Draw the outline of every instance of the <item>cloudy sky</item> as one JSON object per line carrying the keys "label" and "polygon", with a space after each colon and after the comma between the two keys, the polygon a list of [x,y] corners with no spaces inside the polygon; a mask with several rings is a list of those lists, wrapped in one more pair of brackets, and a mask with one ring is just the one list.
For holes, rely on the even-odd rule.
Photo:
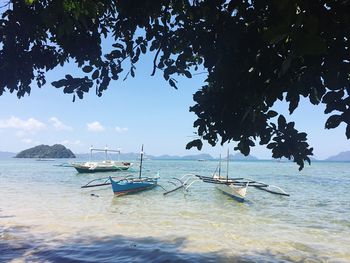
{"label": "cloudy sky", "polygon": [[[147,57],[137,64],[136,78],[129,77],[126,81],[120,81],[112,82],[109,88],[101,98],[96,96],[93,91],[82,100],[77,99],[73,104],[71,95],[63,94],[62,90],[53,88],[49,83],[62,77],[68,73],[78,77],[81,73],[75,69],[74,65],[70,64],[50,72],[47,76],[47,85],[40,89],[33,85],[31,94],[20,99],[14,94],[5,93],[0,99],[1,108],[0,115],[0,151],[9,151],[16,152],[40,144],[50,144],[61,143],[78,153],[88,152],[91,145],[97,147],[122,148],[122,152],[138,152],[141,144],[145,144],[145,148],[148,153],[154,155],[168,154],[175,155],[182,155],[200,153],[196,150],[185,150],[186,143],[193,139],[194,132],[193,123],[196,118],[194,114],[189,112],[189,107],[194,104],[192,94],[202,86],[205,75],[195,75],[192,79],[178,78],[178,90],[173,89],[164,81],[161,72],[150,78],[153,57]],[[308,133],[309,143],[313,146],[316,158],[323,159],[342,151],[350,150],[350,142],[345,138],[345,125],[335,130],[324,130],[324,123],[327,118],[323,113],[323,108],[310,105],[302,101],[301,105],[292,116],[286,116],[289,121],[296,121],[296,127]],[[227,146],[214,148],[206,144],[202,152],[211,154],[215,156],[226,152]],[[262,147],[257,147],[252,150],[252,154],[260,158],[270,159],[270,152]],[[275,108],[283,113],[287,113],[287,104],[279,103]]]}

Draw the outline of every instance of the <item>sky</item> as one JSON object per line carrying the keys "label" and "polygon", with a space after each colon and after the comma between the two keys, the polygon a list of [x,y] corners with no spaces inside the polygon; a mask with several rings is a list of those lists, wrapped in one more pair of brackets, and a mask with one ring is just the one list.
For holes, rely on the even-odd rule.
{"label": "sky", "polygon": [[[178,91],[173,88],[164,80],[160,71],[151,78],[153,56],[147,54],[136,66],[136,78],[129,77],[125,82],[121,80],[112,82],[101,98],[96,96],[93,89],[85,96],[83,100],[77,99],[73,104],[72,95],[64,94],[62,89],[57,89],[50,85],[51,81],[58,80],[66,74],[78,76],[82,73],[71,63],[47,73],[47,84],[40,89],[33,83],[31,94],[19,99],[14,94],[6,93],[0,97],[0,151],[17,152],[41,144],[51,145],[59,143],[64,145],[76,153],[88,153],[90,146],[99,147],[107,146],[111,149],[121,148],[121,152],[139,152],[143,143],[147,154],[159,156],[164,154],[175,155],[184,155],[204,153],[208,153],[215,157],[226,153],[228,147],[232,153],[234,144],[212,147],[205,142],[201,153],[195,149],[185,150],[186,144],[195,138],[193,123],[196,119],[195,113],[189,112],[189,107],[194,105],[193,94],[204,84],[205,74],[194,75],[192,79],[178,77]],[[295,121],[297,130],[308,132],[309,143],[314,149],[314,154],[316,158],[321,160],[344,151],[350,150],[350,144],[345,135],[345,124],[333,130],[325,130],[324,126],[327,116],[323,114],[324,106],[312,106],[307,100],[302,100],[299,107],[292,116],[288,116],[288,106],[285,102],[276,103],[275,110],[285,114],[288,121]],[[265,147],[259,146],[251,149],[251,154],[262,159],[271,159],[271,153]]]}

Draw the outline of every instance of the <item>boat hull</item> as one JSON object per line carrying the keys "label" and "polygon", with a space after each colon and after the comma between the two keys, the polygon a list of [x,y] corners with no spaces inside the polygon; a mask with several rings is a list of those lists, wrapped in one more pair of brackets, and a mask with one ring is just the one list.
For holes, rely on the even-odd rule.
{"label": "boat hull", "polygon": [[100,163],[83,163],[81,164],[77,163],[73,163],[72,166],[73,167],[80,173],[86,173],[105,172],[109,172],[124,171],[128,169],[131,165],[131,163],[126,163],[116,164],[105,162],[107,163],[104,162]]}
{"label": "boat hull", "polygon": [[138,180],[139,179],[130,179],[126,180],[114,181],[111,177],[110,180],[112,187],[113,192],[115,196],[120,196],[128,194],[131,194],[151,189],[157,186],[157,178],[152,179],[150,178]]}
{"label": "boat hull", "polygon": [[116,167],[104,168],[99,168],[91,169],[87,167],[82,167],[72,166],[80,173],[88,173],[105,172],[111,172],[127,170],[130,167],[120,167],[114,168]]}
{"label": "boat hull", "polygon": [[246,195],[247,187],[248,186],[237,186],[230,184],[220,184],[216,185],[216,188],[225,194],[228,195],[234,199],[239,202],[244,202],[244,199]]}

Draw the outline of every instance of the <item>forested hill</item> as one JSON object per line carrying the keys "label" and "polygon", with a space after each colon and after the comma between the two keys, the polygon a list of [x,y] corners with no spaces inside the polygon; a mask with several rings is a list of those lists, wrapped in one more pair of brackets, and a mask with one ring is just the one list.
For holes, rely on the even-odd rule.
{"label": "forested hill", "polygon": [[15,156],[15,158],[74,158],[76,157],[71,150],[67,149],[64,145],[56,144],[52,146],[46,145],[41,145],[22,151]]}
{"label": "forested hill", "polygon": [[350,161],[350,151],[344,151],[346,152],[342,152],[334,156],[332,156],[326,159],[326,161]]}

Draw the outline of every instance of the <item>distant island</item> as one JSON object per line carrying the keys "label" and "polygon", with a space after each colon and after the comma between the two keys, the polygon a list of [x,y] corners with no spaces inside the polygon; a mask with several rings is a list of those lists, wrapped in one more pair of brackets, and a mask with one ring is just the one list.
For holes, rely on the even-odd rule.
{"label": "distant island", "polygon": [[207,154],[199,154],[195,155],[189,155],[181,156],[173,155],[175,156],[168,155],[154,156],[150,156],[151,159],[160,160],[213,160],[213,158],[211,155]]}
{"label": "distant island", "polygon": [[346,152],[342,152],[334,156],[332,156],[326,159],[326,161],[350,161],[350,151],[344,151]]}
{"label": "distant island", "polygon": [[258,158],[252,155],[250,155],[246,156],[241,153],[237,153],[233,155],[230,154],[229,156],[229,160],[244,161],[251,161],[258,160]]}
{"label": "distant island", "polygon": [[[70,150],[59,144],[51,146],[45,145],[40,145],[33,148],[28,149],[17,154],[13,152],[0,151],[0,159],[5,158],[13,158],[11,157],[20,158],[71,158],[90,159],[90,153],[83,153],[74,155]],[[197,160],[201,161],[218,160],[218,158],[215,158],[208,154],[198,154],[181,156],[175,155],[167,155],[155,156],[146,154],[146,159],[157,160]],[[345,151],[333,156],[331,156],[326,159],[317,159],[310,157],[311,161],[350,161],[350,151]],[[235,161],[249,161],[260,160],[256,157],[251,155],[245,156],[240,153],[234,153],[236,154],[230,155],[229,159]],[[46,148],[58,147],[58,152],[65,152],[67,151],[69,153],[55,155],[51,155],[47,157],[39,157],[37,152],[43,153],[47,152]],[[139,158],[139,153],[121,153],[119,157],[124,160],[135,160]],[[286,157],[276,161],[280,161],[287,162],[289,161]],[[95,156],[104,159],[104,155],[99,156]],[[222,155],[222,159],[226,159],[226,156]],[[50,157],[52,156],[65,156],[63,157]],[[271,159],[273,162],[277,159]],[[39,147],[38,152],[36,149]],[[44,156],[48,156],[45,153]],[[114,158],[117,159],[117,156]],[[63,151],[60,149],[64,149]],[[55,150],[51,152],[55,152]],[[30,151],[29,153],[26,151]],[[42,150],[39,149],[42,148]]]}
{"label": "distant island", "polygon": [[15,156],[16,154],[17,153],[2,151],[0,151],[0,158],[11,158]]}
{"label": "distant island", "polygon": [[[213,157],[209,154],[197,154],[180,156],[178,155],[166,155],[168,154],[158,156],[150,155],[146,153],[144,158],[151,160],[191,160],[206,161],[217,160],[220,158],[215,158]],[[230,155],[229,159],[235,161],[245,161],[258,160],[258,158],[254,156],[250,155],[249,156],[245,156],[239,153],[237,153],[233,155]],[[125,160],[136,160],[140,157],[138,153],[121,153],[119,156],[120,159]],[[77,158],[84,159],[89,159],[91,154],[87,153],[80,153],[76,154]],[[97,155],[92,157],[96,159],[100,158],[104,159],[104,155]],[[111,155],[112,159],[116,159],[118,158],[117,154],[116,156]],[[222,156],[222,159],[226,159],[226,156]]]}
{"label": "distant island", "polygon": [[52,146],[46,145],[41,145],[30,148],[23,151],[22,151],[15,156],[15,158],[76,158],[76,157],[71,150],[60,144],[56,144]]}

